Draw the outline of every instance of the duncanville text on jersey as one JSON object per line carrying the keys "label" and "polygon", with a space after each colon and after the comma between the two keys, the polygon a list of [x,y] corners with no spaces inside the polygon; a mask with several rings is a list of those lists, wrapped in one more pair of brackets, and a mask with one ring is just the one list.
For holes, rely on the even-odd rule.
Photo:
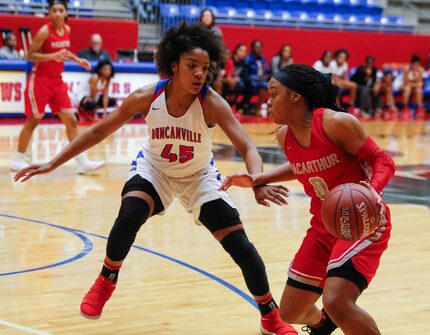
{"label": "duncanville text on jersey", "polygon": [[151,129],[151,135],[152,139],[177,139],[194,143],[201,143],[201,134],[192,131],[184,128],[171,126],[164,127],[159,127]]}

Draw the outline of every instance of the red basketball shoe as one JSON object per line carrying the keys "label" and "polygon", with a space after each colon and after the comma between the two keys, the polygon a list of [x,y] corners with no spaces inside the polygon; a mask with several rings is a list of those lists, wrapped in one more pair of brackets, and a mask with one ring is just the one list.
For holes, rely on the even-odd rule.
{"label": "red basketball shoe", "polygon": [[85,296],[80,306],[80,311],[81,315],[89,319],[96,319],[100,318],[104,304],[108,301],[112,294],[117,284],[109,280],[101,275],[99,275],[95,282]]}
{"label": "red basketball shoe", "polygon": [[417,121],[421,121],[425,120],[425,113],[426,113],[424,108],[422,107],[418,107],[416,111],[416,113],[415,117]]}
{"label": "red basketball shoe", "polygon": [[410,109],[406,107],[404,107],[400,112],[400,120],[404,122],[409,122],[411,120],[412,114]]}
{"label": "red basketball shoe", "polygon": [[299,333],[290,325],[282,321],[279,316],[279,309],[274,309],[269,313],[261,317],[261,321],[260,330],[262,334],[267,335],[293,335],[293,334],[297,335]]}

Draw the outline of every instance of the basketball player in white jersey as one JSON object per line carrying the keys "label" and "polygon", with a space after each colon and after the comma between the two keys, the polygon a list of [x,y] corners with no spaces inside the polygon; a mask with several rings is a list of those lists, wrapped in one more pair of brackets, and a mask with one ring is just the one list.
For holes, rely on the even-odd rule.
{"label": "basketball player in white jersey", "polygon": [[[123,189],[121,208],[108,238],[107,253],[101,273],[82,301],[80,309],[82,315],[91,319],[98,319],[101,315],[103,307],[116,287],[119,270],[142,224],[151,216],[164,213],[176,196],[189,213],[212,233],[241,269],[247,286],[257,303],[262,316],[260,329],[263,334],[277,335],[298,334],[294,329],[280,319],[277,305],[270,292],[264,264],[253,244],[248,240],[236,209],[227,193],[218,190],[221,185],[221,176],[215,167],[211,149],[212,128],[218,124],[241,154],[250,174],[262,173],[262,160],[244,129],[234,117],[226,101],[206,85],[206,81],[223,55],[223,47],[219,39],[203,26],[198,24],[189,26],[184,24],[177,28],[169,29],[159,44],[156,59],[159,73],[170,78],[133,92],[117,110],[81,135],[48,163],[33,165],[16,174],[15,180],[26,180],[37,174],[50,172],[78,154],[98,143],[119,128],[138,113],[144,113],[149,130],[149,139],[132,163],[129,178]],[[254,189],[256,199],[260,204],[268,206],[270,201],[280,205],[286,203],[284,197],[288,195],[285,187],[265,185]]]}

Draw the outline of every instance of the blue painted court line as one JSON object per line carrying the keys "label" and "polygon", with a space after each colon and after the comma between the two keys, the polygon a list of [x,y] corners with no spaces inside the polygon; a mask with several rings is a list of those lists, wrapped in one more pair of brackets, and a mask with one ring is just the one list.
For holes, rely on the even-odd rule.
{"label": "blue painted court line", "polygon": [[21,270],[9,272],[0,273],[0,277],[25,273],[37,271],[51,268],[59,266],[73,262],[87,255],[93,248],[93,244],[90,239],[89,239],[84,235],[72,229],[65,227],[53,224],[47,223],[42,221],[29,219],[24,218],[0,213],[0,216],[12,219],[14,219],[41,224],[66,231],[76,236],[82,240],[84,247],[79,253],[74,256],[63,261],[58,262],[51,264],[39,267]]}
{"label": "blue painted court line", "polygon": [[[38,268],[7,273],[8,274],[0,274],[0,276],[40,270],[68,263],[83,257],[92,250],[92,243],[85,235],[99,238],[107,240],[108,237],[83,230],[70,228],[37,220],[29,219],[0,213],[0,216],[46,225],[73,233],[84,241],[85,247],[83,251],[74,257],[68,260],[43,267]],[[180,260],[158,252],[136,245],[132,245],[132,248],[149,253],[156,256],[160,257],[185,267],[206,277],[220,284],[247,301],[249,303],[258,310],[258,306],[253,298],[238,288],[224,280],[204,270],[187,263]],[[87,247],[87,239],[89,242],[89,250]]]}

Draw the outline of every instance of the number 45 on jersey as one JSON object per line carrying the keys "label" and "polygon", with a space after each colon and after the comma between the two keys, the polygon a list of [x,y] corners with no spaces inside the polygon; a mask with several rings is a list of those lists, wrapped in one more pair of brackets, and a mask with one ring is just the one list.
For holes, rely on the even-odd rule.
{"label": "number 45 on jersey", "polygon": [[179,163],[185,163],[194,158],[194,147],[192,146],[180,145],[179,148],[179,160],[178,158],[178,154],[171,151],[173,146],[172,144],[166,144],[161,154],[161,158],[168,159],[170,163],[174,162],[179,161]]}

